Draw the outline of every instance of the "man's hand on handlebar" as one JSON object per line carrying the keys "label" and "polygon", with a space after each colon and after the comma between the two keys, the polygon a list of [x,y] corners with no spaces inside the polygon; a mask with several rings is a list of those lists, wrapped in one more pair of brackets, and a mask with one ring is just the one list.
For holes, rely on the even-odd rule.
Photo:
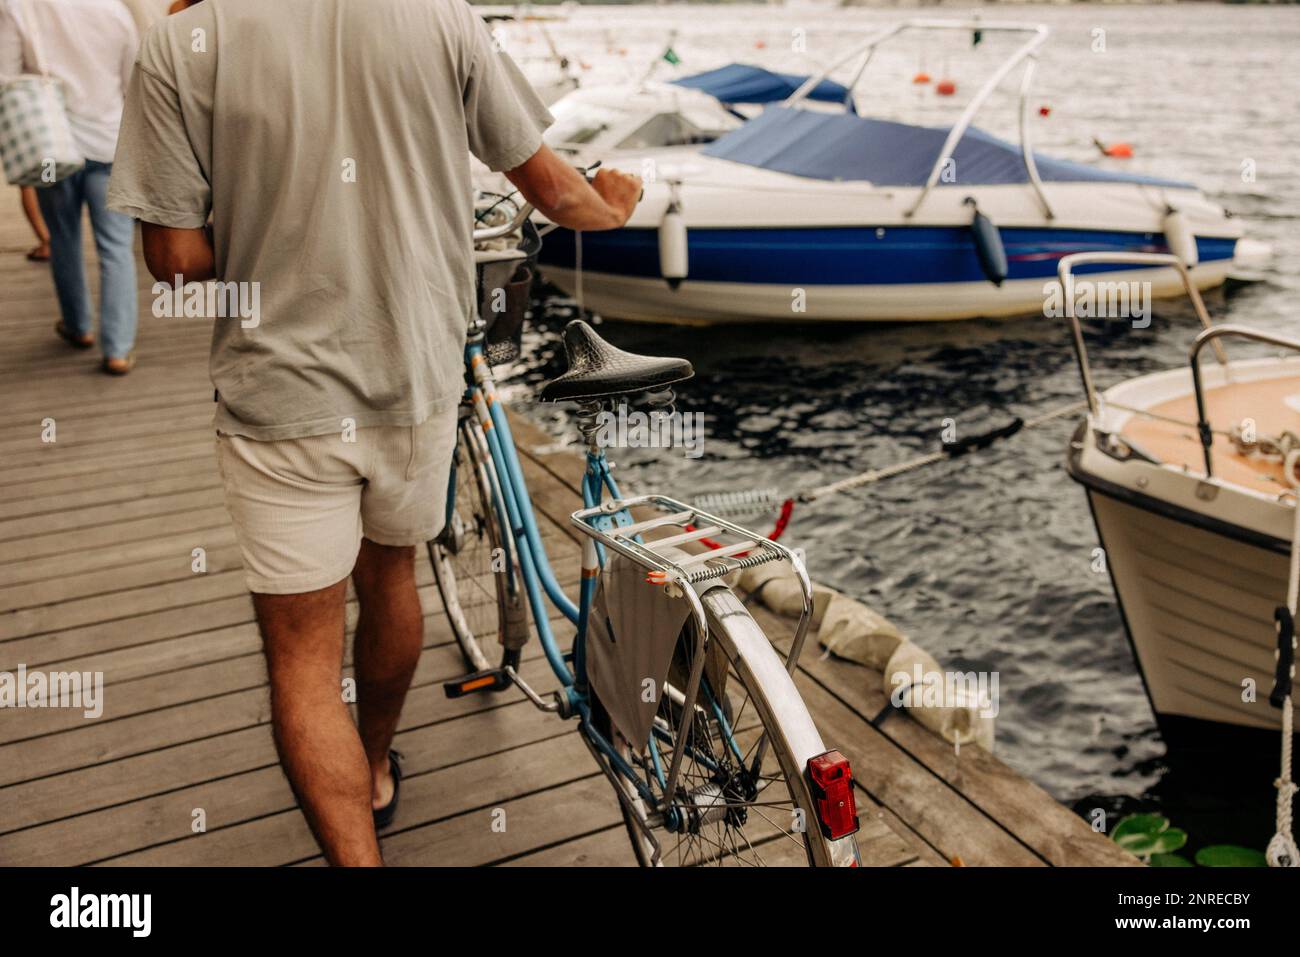
{"label": "man's hand on handlebar", "polygon": [[544,144],[528,161],[505,174],[527,200],[554,223],[571,229],[593,231],[619,228],[626,223],[639,199],[642,190],[640,178],[613,170],[600,168],[589,184],[585,176]]}
{"label": "man's hand on handlebar", "polygon": [[608,168],[598,169],[591,181],[592,188],[619,217],[618,227],[624,225],[630,217],[640,199],[643,192],[642,182],[639,177]]}

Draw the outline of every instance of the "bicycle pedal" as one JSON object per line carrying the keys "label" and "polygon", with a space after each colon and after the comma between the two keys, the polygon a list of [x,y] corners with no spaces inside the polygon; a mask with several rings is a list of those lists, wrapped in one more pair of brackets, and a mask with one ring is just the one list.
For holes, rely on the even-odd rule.
{"label": "bicycle pedal", "polygon": [[511,686],[513,682],[503,669],[491,669],[470,674],[452,681],[444,682],[444,690],[447,698],[458,698],[470,694],[481,692],[502,690]]}

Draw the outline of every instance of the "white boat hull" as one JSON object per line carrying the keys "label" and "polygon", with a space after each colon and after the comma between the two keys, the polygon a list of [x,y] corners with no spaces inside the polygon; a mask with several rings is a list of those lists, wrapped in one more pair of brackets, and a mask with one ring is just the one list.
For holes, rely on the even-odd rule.
{"label": "white boat hull", "polygon": [[[590,309],[610,318],[673,323],[948,320],[1043,313],[1055,281],[1056,263],[1068,253],[1091,250],[1160,252],[1166,250],[1165,215],[1176,204],[1200,248],[1200,260],[1191,273],[1202,290],[1219,285],[1232,273],[1241,227],[1195,190],[1154,190],[1131,183],[1050,184],[1055,214],[1049,218],[1032,190],[1019,184],[936,189],[913,216],[908,212],[921,195],[918,189],[874,187],[870,184],[809,181],[679,152],[656,158],[657,181],[647,184],[645,197],[624,229],[575,235],[563,228],[548,234],[539,260],[543,276]],[[989,280],[977,261],[968,197],[997,225],[1005,248],[1009,276],[999,285]],[[1118,268],[1085,276],[1090,281],[1151,283],[1141,294],[1155,298],[1183,294],[1175,270]],[[671,215],[685,245],[684,269],[664,269],[662,231]],[[632,160],[620,160],[627,169],[641,169]],[[669,174],[681,176],[680,186],[671,186]],[[671,213],[675,196],[681,213]]]}
{"label": "white boat hull", "polygon": [[[783,322],[951,320],[1018,316],[1044,312],[1050,279],[1008,280],[998,287],[987,281],[921,284],[886,284],[795,287],[785,284],[702,282],[687,279],[673,289],[665,280],[583,271],[580,287],[574,270],[548,266],[545,277],[590,310],[607,317],[631,321],[688,324],[740,323],[760,320]],[[1181,296],[1184,288],[1173,269],[1153,269],[1088,275],[1090,282],[1148,282],[1153,299]],[[1198,265],[1192,276],[1202,291],[1222,284],[1234,266],[1230,259]]]}
{"label": "white boat hull", "polygon": [[[1279,464],[1267,456],[1240,453],[1228,438],[1216,433],[1212,453],[1213,475],[1207,479],[1188,370],[1184,368],[1138,376],[1100,394],[1098,408],[1074,436],[1066,465],[1072,478],[1085,487],[1118,603],[1139,669],[1166,742],[1172,746],[1220,749],[1256,744],[1275,749],[1282,713],[1269,702],[1275,679],[1277,637],[1273,613],[1286,602],[1295,508]],[[1216,430],[1249,421],[1264,437],[1295,429],[1300,410],[1300,358],[1232,360],[1228,371],[1207,357],[1202,367],[1207,415]]]}
{"label": "white boat hull", "polygon": [[1089,498],[1116,592],[1154,710],[1164,724],[1172,717],[1279,732],[1280,712],[1269,705],[1276,641],[1272,612],[1286,594],[1287,556],[1270,549],[1244,543],[1090,490]]}

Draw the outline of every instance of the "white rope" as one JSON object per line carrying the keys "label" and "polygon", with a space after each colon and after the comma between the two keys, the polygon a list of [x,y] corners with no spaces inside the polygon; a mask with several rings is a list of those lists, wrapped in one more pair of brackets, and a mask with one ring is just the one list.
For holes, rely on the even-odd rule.
{"label": "white rope", "polygon": [[[1275,782],[1277,790],[1276,832],[1266,848],[1267,861],[1271,867],[1300,867],[1300,855],[1292,831],[1292,803],[1297,787],[1292,777],[1293,696],[1287,695],[1282,704],[1282,738],[1280,775]],[[1288,585],[1287,604],[1293,620],[1296,616],[1298,598],[1300,594],[1300,496],[1294,507],[1294,520]],[[1293,488],[1297,487],[1295,468],[1300,459],[1300,449],[1293,449],[1287,453],[1284,464],[1286,478]],[[1280,658],[1281,648],[1276,653]]]}
{"label": "white rope", "polygon": [[[941,450],[878,469],[874,469],[801,492],[797,497],[799,502],[808,503],[825,496],[839,493],[913,471],[951,457],[948,453]],[[1083,411],[1086,407],[1086,402],[1078,401],[1025,420],[1019,431],[1030,429],[1061,417]]]}

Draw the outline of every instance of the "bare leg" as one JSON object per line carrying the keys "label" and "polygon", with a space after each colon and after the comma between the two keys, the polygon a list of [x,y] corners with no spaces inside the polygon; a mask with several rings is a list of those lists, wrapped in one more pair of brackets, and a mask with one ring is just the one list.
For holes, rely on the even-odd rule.
{"label": "bare leg", "polygon": [[297,595],[253,595],[262,633],[271,687],[272,725],[281,763],[317,841],[330,864],[346,866],[382,866],[370,803],[371,779],[361,741],[342,696],[341,672],[344,643],[346,580],[321,590]]}
{"label": "bare leg", "polygon": [[388,754],[406,695],[418,663],[423,641],[423,617],[415,582],[413,547],[383,546],[364,538],[352,576],[361,611],[354,640],[354,663],[357,680],[359,728],[372,778],[372,808],[381,808],[391,801],[393,790]]}
{"label": "bare leg", "polygon": [[35,257],[41,259],[48,259],[50,254],[50,235],[40,210],[37,195],[34,187],[20,187],[23,211],[40,244],[29,253],[29,257]]}

